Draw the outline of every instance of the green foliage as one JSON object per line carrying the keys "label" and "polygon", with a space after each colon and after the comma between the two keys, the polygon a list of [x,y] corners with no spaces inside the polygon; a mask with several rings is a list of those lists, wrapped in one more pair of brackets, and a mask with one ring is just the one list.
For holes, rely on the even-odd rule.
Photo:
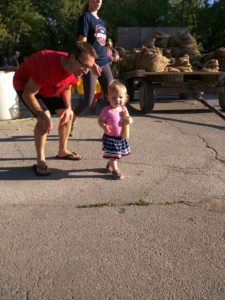
{"label": "green foliage", "polygon": [[[72,48],[76,39],[77,23],[78,17],[81,13],[84,2],[83,0],[0,0],[0,56],[9,56],[16,50],[20,50],[24,56],[40,49],[58,49],[68,51]],[[225,37],[224,23],[225,7],[225,0],[215,0],[213,5],[209,5],[208,0],[125,0],[121,1],[115,0],[104,0],[100,12],[100,16],[107,21],[107,26],[108,36],[111,36],[116,42],[116,29],[119,27],[159,27],[168,26],[187,27],[203,47],[205,51],[212,50],[224,45]]]}
{"label": "green foliage", "polygon": [[[1,3],[0,7],[0,11],[5,13],[0,13],[0,28],[3,30],[0,30],[0,40],[3,40],[4,42],[0,44],[0,54],[3,54],[7,56],[11,55],[17,49],[21,48],[25,40],[29,40],[40,43],[40,33],[43,27],[43,17],[36,12],[30,0],[22,0],[18,1],[14,0],[9,1],[11,2],[6,1]],[[34,37],[31,36],[34,35]]]}
{"label": "green foliage", "polygon": [[208,53],[208,51],[212,51],[219,48],[220,47],[225,47],[225,27],[224,23],[225,9],[225,1],[223,0],[221,1],[215,1],[215,2],[212,6],[208,6],[204,7],[201,11],[198,12],[198,20],[196,29],[196,33],[201,39],[204,48]]}
{"label": "green foliage", "polygon": [[45,29],[48,34],[48,48],[64,50],[70,50],[74,43],[76,39],[76,33],[77,19],[81,12],[82,6],[82,0],[78,1],[79,0],[49,0],[48,2],[41,0],[36,3],[37,11],[44,17],[45,21],[46,28]]}
{"label": "green foliage", "polygon": [[161,26],[165,26],[168,22],[169,1],[165,0],[151,0],[153,1],[145,0],[129,0],[125,1],[111,0],[105,0],[102,7],[101,11],[101,15],[107,22],[109,35],[116,39],[116,29],[119,27],[138,27]]}
{"label": "green foliage", "polygon": [[7,0],[1,0],[0,7],[0,56],[9,56],[13,54],[15,50],[20,50],[24,56],[41,49],[57,49],[70,50],[76,38],[76,27],[78,15],[81,13],[82,4],[82,0],[41,0],[37,1],[33,0],[11,0],[10,2]]}

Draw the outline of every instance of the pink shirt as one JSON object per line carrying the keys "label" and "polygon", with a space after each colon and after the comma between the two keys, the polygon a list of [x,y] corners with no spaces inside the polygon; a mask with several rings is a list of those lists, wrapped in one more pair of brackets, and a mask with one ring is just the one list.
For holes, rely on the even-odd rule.
{"label": "pink shirt", "polygon": [[122,136],[122,128],[123,130],[122,122],[123,118],[122,107],[117,107],[115,108],[109,105],[105,107],[104,107],[100,114],[105,124],[106,124],[112,127],[110,128],[111,132],[107,134],[110,136]]}

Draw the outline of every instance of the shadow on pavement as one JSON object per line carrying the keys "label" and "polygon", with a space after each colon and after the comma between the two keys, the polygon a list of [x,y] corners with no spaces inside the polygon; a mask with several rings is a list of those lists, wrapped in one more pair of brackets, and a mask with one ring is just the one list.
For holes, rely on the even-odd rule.
{"label": "shadow on pavement", "polygon": [[[159,121],[170,121],[187,124],[195,125],[199,126],[215,128],[221,130],[225,130],[225,126],[221,126],[217,125],[203,123],[199,122],[184,120],[182,120],[174,118],[159,116],[159,114],[184,114],[191,113],[189,114],[198,113],[213,113],[209,110],[205,110],[199,109],[196,113],[196,109],[194,110],[174,110],[154,111],[153,113],[144,115],[141,111],[137,110],[131,106],[129,106],[129,111],[131,115],[131,116],[140,117],[150,118],[155,119]],[[158,114],[157,116],[154,114]]]}
{"label": "shadow on pavement", "polygon": [[[2,142],[25,142],[34,141],[34,137],[31,135],[22,135],[20,136],[13,136],[5,138],[1,138],[0,140],[0,144]],[[70,137],[69,140],[83,141],[92,142],[98,141],[100,142],[103,140],[100,138],[89,138],[79,139],[75,137]],[[57,141],[59,140],[58,135],[49,135],[47,139],[49,143],[49,141]]]}
{"label": "shadow on pavement", "polygon": [[[77,169],[65,170],[53,168],[50,168],[51,174],[52,175],[46,176],[37,176],[32,169],[32,167],[6,167],[4,168],[0,168],[0,181],[3,180],[18,180],[22,181],[33,180],[58,180],[67,178],[70,179],[74,178],[78,179],[87,178],[98,178],[102,179],[111,180],[112,179],[110,175],[111,174],[106,173],[106,169],[104,168],[82,169]],[[84,173],[91,173],[96,173],[98,174],[81,174]]]}

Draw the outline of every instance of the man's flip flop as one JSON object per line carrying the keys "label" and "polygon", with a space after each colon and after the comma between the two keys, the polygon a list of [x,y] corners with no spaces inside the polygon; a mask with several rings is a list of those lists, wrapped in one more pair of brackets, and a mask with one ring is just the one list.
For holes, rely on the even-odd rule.
{"label": "man's flip flop", "polygon": [[79,154],[75,152],[71,152],[71,153],[65,156],[60,157],[60,156],[57,155],[56,157],[57,159],[66,160],[74,160],[72,161],[76,160],[80,160],[82,158],[80,154],[79,156]]}
{"label": "man's flip flop", "polygon": [[45,167],[39,166],[35,164],[36,165],[32,165],[34,166],[32,167],[36,175],[41,176],[47,176],[51,174],[51,172],[49,170],[47,164]]}

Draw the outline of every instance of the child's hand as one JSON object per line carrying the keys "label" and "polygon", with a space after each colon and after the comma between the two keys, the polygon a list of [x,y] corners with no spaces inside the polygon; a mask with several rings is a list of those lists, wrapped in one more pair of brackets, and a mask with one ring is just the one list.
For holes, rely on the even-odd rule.
{"label": "child's hand", "polygon": [[123,119],[124,124],[127,124],[125,125],[129,124],[127,125],[134,123],[133,122],[133,118],[129,116],[124,118]]}
{"label": "child's hand", "polygon": [[104,128],[104,132],[105,134],[109,134],[111,131],[111,126],[105,125]]}

